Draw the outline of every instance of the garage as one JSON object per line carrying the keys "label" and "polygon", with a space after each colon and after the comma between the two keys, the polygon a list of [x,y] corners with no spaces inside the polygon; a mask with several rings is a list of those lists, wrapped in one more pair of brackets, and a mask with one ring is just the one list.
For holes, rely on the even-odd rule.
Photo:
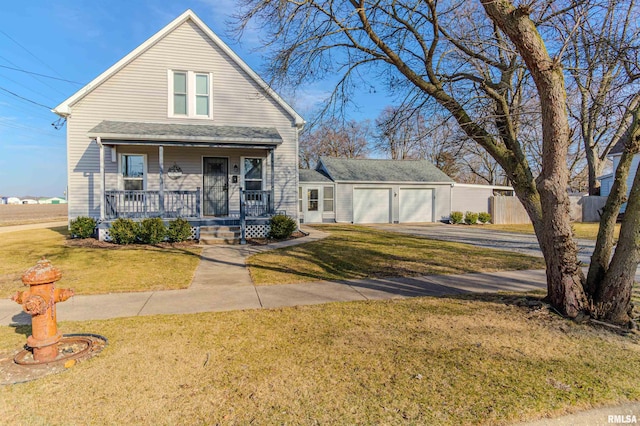
{"label": "garage", "polygon": [[353,223],[391,223],[391,188],[354,188],[353,193]]}
{"label": "garage", "polygon": [[433,208],[433,189],[417,188],[400,188],[399,195],[399,223],[424,222],[432,222]]}

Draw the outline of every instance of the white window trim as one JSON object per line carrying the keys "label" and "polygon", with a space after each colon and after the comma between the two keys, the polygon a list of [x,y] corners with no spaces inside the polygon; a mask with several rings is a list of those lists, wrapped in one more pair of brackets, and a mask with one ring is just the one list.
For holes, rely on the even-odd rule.
{"label": "white window trim", "polygon": [[[335,186],[328,185],[324,185],[322,188],[322,205],[323,209],[322,212],[325,213],[334,213],[335,211],[335,195],[336,197],[335,190]],[[332,209],[330,210],[325,210],[325,201],[328,201],[326,200],[331,200],[332,204]],[[332,193],[332,197],[330,198],[326,197],[326,193],[325,189],[326,189],[329,188],[333,189]]]}
{"label": "white window trim", "polygon": [[258,159],[262,161],[262,188],[261,190],[265,191],[266,175],[266,167],[267,163],[265,157],[248,156],[244,156],[240,158],[241,167],[240,165],[241,188],[246,190],[245,181],[245,159]]}
{"label": "white window trim", "polygon": [[135,153],[130,153],[124,152],[122,153],[118,153],[118,188],[121,190],[125,190],[123,170],[122,171],[123,163],[123,156],[143,156],[143,190],[147,190],[148,161],[147,154]]}
{"label": "white window trim", "polygon": [[[168,112],[167,116],[170,118],[208,119],[213,119],[213,73],[208,72],[190,71],[179,69],[169,69],[167,73],[167,84]],[[187,114],[174,114],[174,83],[173,79],[174,73],[187,73]],[[196,115],[196,75],[207,75],[209,84],[208,115]]]}

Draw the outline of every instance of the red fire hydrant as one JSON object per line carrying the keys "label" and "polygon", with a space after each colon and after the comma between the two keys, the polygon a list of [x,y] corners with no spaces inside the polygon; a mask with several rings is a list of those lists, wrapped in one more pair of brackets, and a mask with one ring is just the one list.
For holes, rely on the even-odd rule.
{"label": "red fire hydrant", "polygon": [[27,345],[33,349],[33,357],[35,361],[40,362],[54,361],[58,354],[58,344],[62,336],[57,329],[55,303],[64,301],[75,295],[72,289],[55,289],[54,283],[60,279],[62,275],[61,271],[54,267],[44,256],[37,264],[26,271],[22,276],[22,280],[25,286],[30,286],[29,290],[16,293],[11,299],[22,305],[24,311],[32,316],[32,335],[27,338]]}

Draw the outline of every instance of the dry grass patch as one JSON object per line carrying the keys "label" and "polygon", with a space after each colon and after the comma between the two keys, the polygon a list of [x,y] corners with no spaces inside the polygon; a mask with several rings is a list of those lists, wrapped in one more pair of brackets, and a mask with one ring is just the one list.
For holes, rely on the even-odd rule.
{"label": "dry grass patch", "polygon": [[62,221],[68,220],[67,204],[39,204],[37,205],[0,205],[0,227],[5,226],[19,225],[45,222]]}
{"label": "dry grass patch", "polygon": [[474,247],[469,245],[431,240],[420,237],[350,225],[331,225],[318,227],[330,233],[330,237],[314,242],[257,254],[247,260],[254,283],[258,285],[283,284],[319,280],[355,279],[369,277],[413,276],[431,274],[456,274],[461,273],[544,268],[544,263],[542,259],[525,255]]}
{"label": "dry grass patch", "polygon": [[[380,302],[357,302],[268,310],[134,318],[61,324],[62,332],[96,332],[109,338],[109,345],[98,357],[74,367],[67,372],[30,383],[0,387],[0,418],[8,424],[323,424],[505,424],[602,405],[640,399],[640,375],[629,373],[640,370],[640,346],[632,340],[563,321],[544,310],[533,310],[503,303],[498,296],[488,296],[478,300],[421,298]],[[7,350],[21,346],[29,329],[0,327],[0,349]],[[42,395],[59,395],[54,404],[42,405]]]}
{"label": "dry grass patch", "polygon": [[[576,238],[595,240],[597,237],[599,223],[581,222],[573,222],[572,227]],[[500,231],[528,234],[534,234],[533,227],[531,224],[500,225],[488,224],[486,225],[476,225],[475,227]],[[615,237],[617,240],[620,228],[620,224],[616,224]]]}
{"label": "dry grass patch", "polygon": [[186,288],[190,283],[198,263],[201,248],[194,245],[190,246],[163,247],[145,246],[120,247],[116,246],[112,249],[79,245],[72,241],[67,240],[68,232],[65,228],[52,228],[3,233],[0,249],[0,297],[7,297],[23,287],[20,278],[24,271],[34,265],[42,256],[46,256],[64,275],[59,283],[61,287],[72,288],[79,294],[91,294],[116,292],[158,290]]}

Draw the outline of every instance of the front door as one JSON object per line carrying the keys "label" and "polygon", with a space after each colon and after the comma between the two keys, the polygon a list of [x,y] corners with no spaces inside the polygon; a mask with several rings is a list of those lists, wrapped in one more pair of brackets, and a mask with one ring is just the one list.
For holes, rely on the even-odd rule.
{"label": "front door", "polygon": [[204,216],[224,216],[228,215],[228,158],[206,157],[203,160],[203,212]]}

